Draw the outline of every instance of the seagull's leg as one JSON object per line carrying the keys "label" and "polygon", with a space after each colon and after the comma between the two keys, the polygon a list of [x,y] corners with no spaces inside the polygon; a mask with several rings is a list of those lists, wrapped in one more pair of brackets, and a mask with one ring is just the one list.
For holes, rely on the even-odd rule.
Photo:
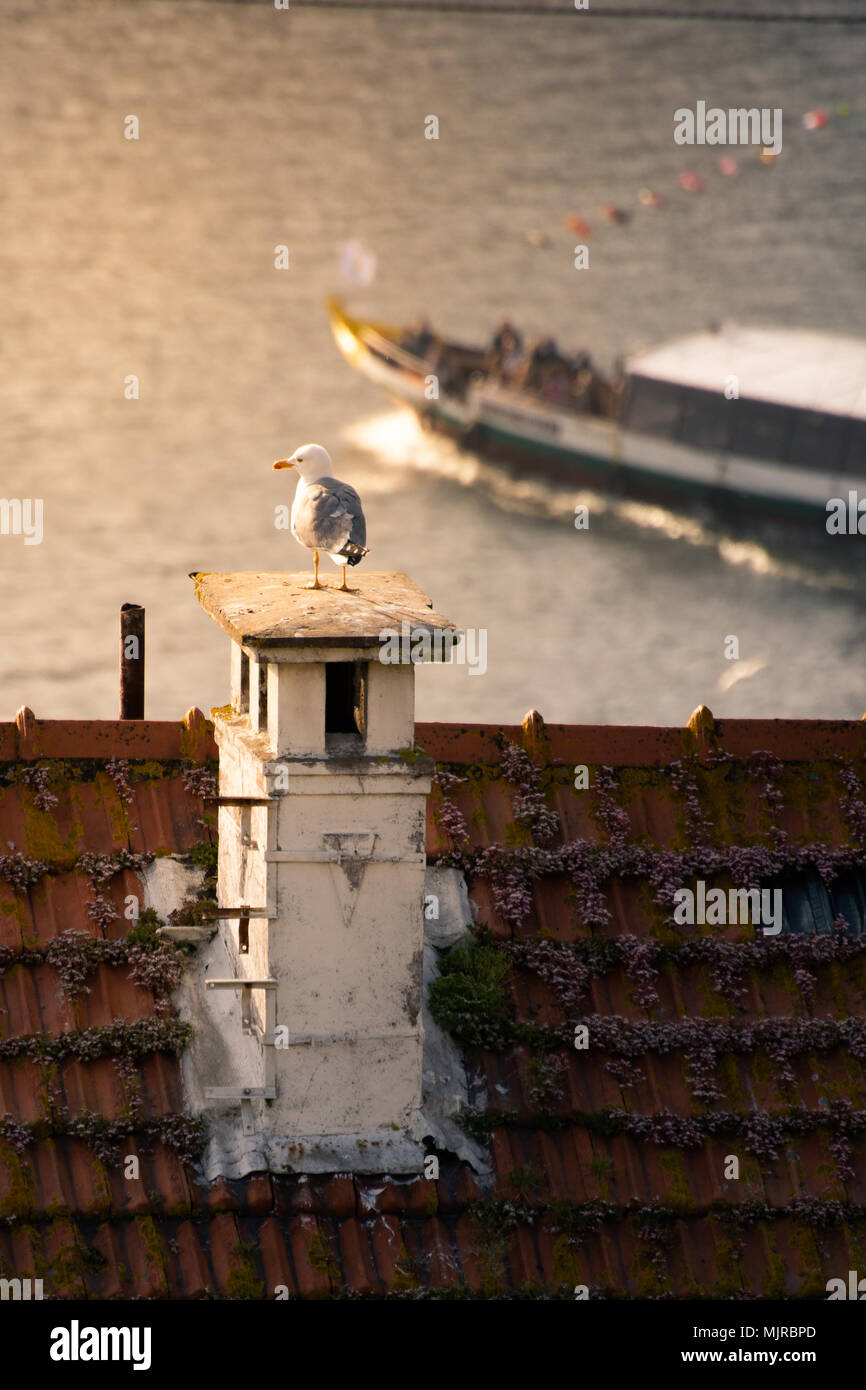
{"label": "seagull's leg", "polygon": [[342,581],[339,587],[341,591],[348,591],[348,587],[346,581],[347,570],[348,566],[343,564],[342,569]]}
{"label": "seagull's leg", "polygon": [[319,554],[317,550],[314,550],[314,581],[306,586],[307,588],[314,589],[319,589],[324,587],[319,582],[318,576]]}

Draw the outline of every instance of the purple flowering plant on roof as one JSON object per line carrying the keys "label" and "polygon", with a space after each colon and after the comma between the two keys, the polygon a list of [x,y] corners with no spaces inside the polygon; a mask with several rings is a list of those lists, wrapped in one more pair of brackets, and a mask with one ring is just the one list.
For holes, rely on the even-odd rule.
{"label": "purple flowering plant on roof", "polygon": [[542,844],[554,838],[560,832],[560,822],[558,814],[548,808],[541,788],[539,771],[521,747],[508,743],[501,759],[502,775],[517,789],[518,795],[513,799],[514,820],[530,831],[536,843]]}
{"label": "purple flowering plant on roof", "polygon": [[465,817],[452,799],[456,788],[467,780],[443,770],[437,770],[432,779],[432,783],[442,794],[437,812],[439,823],[443,831],[450,839],[452,843],[451,855],[445,857],[445,862],[462,863],[462,856],[469,843],[469,832]]}
{"label": "purple flowering plant on roof", "polygon": [[137,946],[129,950],[130,977],[136,984],[150,989],[154,993],[157,1014],[164,1015],[169,1011],[168,993],[179,985],[183,974],[183,959],[178,949],[167,942],[147,949]]}
{"label": "purple flowering plant on roof", "polygon": [[627,813],[616,801],[617,779],[613,768],[603,765],[596,769],[593,781],[596,800],[595,818],[606,832],[611,847],[622,850],[628,842],[630,831],[630,821]]}
{"label": "purple flowering plant on roof", "polygon": [[134,793],[130,784],[131,770],[129,762],[125,760],[112,758],[106,762],[105,767],[106,772],[113,782],[119,799],[125,804],[130,804],[134,798]]}
{"label": "purple flowering plant on roof", "polygon": [[843,759],[837,758],[839,776],[844,789],[841,801],[842,810],[848,822],[854,841],[861,846],[866,845],[866,803],[861,783],[853,767]]}
{"label": "purple flowering plant on roof", "polygon": [[9,883],[15,891],[22,894],[46,874],[50,872],[50,866],[37,859],[28,857],[11,842],[7,842],[7,853],[0,852],[0,877]]}
{"label": "purple flowering plant on roof", "polygon": [[216,777],[207,765],[199,764],[191,764],[184,768],[182,775],[182,783],[185,790],[192,795],[201,798],[214,798],[218,793],[218,786]]}
{"label": "purple flowering plant on roof", "polygon": [[34,793],[34,804],[39,811],[48,811],[58,804],[59,799],[57,795],[50,790],[52,774],[50,768],[43,766],[30,766],[22,768],[21,777],[23,781]]}

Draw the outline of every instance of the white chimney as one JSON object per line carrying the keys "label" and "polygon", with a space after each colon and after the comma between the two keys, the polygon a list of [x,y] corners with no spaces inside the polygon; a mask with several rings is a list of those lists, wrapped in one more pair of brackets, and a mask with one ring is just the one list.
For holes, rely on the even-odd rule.
{"label": "white chimney", "polygon": [[194,1018],[198,1036],[185,1075],[197,1108],[210,1115],[222,1154],[211,1164],[240,1173],[265,1163],[272,1171],[420,1171],[424,1155],[413,1122],[421,1102],[423,1032],[421,1014],[426,802],[433,766],[414,752],[414,663],[380,661],[384,635],[402,634],[402,655],[447,656],[457,631],[406,576],[398,573],[352,574],[354,592],[308,590],[309,574],[215,574],[194,575],[198,601],[231,638],[231,705],[213,712],[220,762],[218,902],[228,915],[203,959],[206,972]]}

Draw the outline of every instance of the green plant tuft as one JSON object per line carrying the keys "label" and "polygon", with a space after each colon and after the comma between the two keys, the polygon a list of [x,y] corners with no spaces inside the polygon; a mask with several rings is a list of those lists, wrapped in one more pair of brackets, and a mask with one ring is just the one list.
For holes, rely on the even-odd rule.
{"label": "green plant tuft", "polygon": [[461,944],[453,948],[443,960],[440,977],[431,984],[429,994],[431,1011],[438,1024],[453,1036],[468,1044],[496,1048],[506,1045],[513,1035],[513,1005],[506,986],[511,962],[503,952],[489,946]]}

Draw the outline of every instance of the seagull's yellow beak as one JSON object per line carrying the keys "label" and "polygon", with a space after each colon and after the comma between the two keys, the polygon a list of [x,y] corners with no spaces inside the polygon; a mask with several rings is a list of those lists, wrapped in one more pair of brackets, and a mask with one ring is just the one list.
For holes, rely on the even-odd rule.
{"label": "seagull's yellow beak", "polygon": [[282,459],[273,463],[273,470],[280,470],[295,467],[294,463],[288,459]]}

